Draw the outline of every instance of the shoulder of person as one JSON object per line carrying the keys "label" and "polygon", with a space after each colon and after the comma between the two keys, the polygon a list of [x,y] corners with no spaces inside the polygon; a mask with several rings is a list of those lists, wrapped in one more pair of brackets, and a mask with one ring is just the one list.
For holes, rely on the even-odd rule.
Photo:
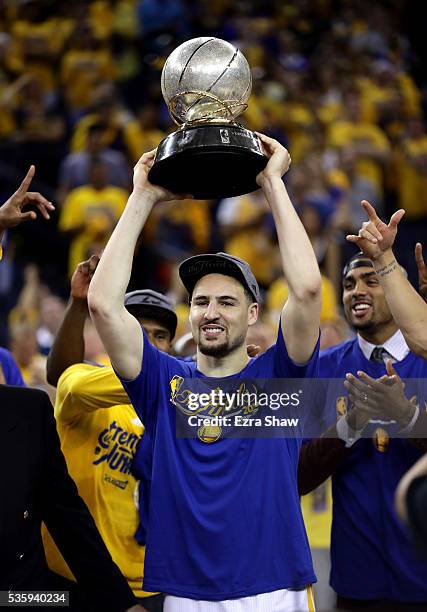
{"label": "shoulder of person", "polygon": [[325,349],[320,352],[319,358],[320,362],[333,361],[338,361],[353,350],[354,344],[357,340],[357,338],[352,338],[335,346]]}

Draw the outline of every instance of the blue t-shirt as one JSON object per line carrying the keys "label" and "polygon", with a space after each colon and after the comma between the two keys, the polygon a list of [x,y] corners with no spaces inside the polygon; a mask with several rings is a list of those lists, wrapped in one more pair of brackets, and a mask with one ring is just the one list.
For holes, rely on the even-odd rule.
{"label": "blue t-shirt", "polygon": [[[363,438],[354,444],[351,451],[333,475],[333,513],[331,551],[331,585],[338,594],[344,597],[362,599],[382,599],[411,602],[427,602],[427,566],[418,557],[410,540],[409,534],[396,515],[394,508],[394,496],[397,485],[401,478],[422,454],[409,440],[389,437],[387,432],[396,429],[396,425],[380,423],[370,423],[367,428],[371,438]],[[325,378],[344,378],[346,373],[362,370],[375,379],[387,373],[384,365],[365,359],[356,338],[322,352],[320,358],[320,377]],[[408,379],[427,378],[427,362],[410,352],[403,360],[394,364],[395,369],[401,378]],[[343,413],[343,407],[347,402],[347,394],[344,386],[338,391],[336,385],[331,385],[331,391],[327,404],[331,412]],[[413,384],[408,382],[405,392],[411,394],[409,388]],[[414,380],[413,387],[417,390],[418,382]]]}
{"label": "blue t-shirt", "polygon": [[[300,589],[315,581],[307,538],[301,512],[297,488],[297,469],[300,439],[221,438],[210,444],[198,439],[177,439],[175,425],[178,409],[171,401],[171,391],[177,378],[205,378],[193,362],[184,362],[157,350],[145,338],[142,370],[134,381],[121,381],[146,429],[145,453],[138,453],[136,471],[149,482],[148,522],[144,577],[144,591],[159,591],[178,596],[213,601],[244,597],[285,588]],[[251,361],[235,378],[289,378],[316,377],[318,373],[318,345],[309,362],[303,366],[297,365],[289,358],[280,329],[276,344],[264,353]]]}
{"label": "blue t-shirt", "polygon": [[20,371],[17,365],[10,352],[6,349],[0,347],[0,366],[4,376],[5,383],[9,385],[22,386],[22,387],[26,386],[24,382]]}

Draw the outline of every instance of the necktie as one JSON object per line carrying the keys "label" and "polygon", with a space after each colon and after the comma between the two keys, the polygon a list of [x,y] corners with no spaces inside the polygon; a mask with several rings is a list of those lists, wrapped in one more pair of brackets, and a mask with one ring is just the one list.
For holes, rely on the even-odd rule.
{"label": "necktie", "polygon": [[370,360],[375,362],[378,363],[384,363],[386,358],[390,358],[390,355],[384,347],[375,347],[372,352],[370,358]]}

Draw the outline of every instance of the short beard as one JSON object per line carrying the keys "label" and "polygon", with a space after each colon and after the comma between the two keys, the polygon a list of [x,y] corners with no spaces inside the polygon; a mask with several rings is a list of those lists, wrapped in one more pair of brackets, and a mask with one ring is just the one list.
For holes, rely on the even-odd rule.
{"label": "short beard", "polygon": [[355,331],[356,330],[369,331],[374,331],[376,324],[375,322],[371,320],[371,321],[364,323],[357,323],[353,322],[351,325]]}
{"label": "short beard", "polygon": [[228,340],[219,345],[214,346],[199,344],[198,347],[199,350],[203,355],[218,358],[223,358],[227,356],[245,343],[246,335],[238,337],[231,345]]}

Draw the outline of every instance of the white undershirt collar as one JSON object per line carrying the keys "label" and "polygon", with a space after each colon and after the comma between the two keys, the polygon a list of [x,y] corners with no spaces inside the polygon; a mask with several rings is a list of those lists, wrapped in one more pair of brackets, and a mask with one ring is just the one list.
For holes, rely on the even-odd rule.
{"label": "white undershirt collar", "polygon": [[364,339],[358,333],[357,336],[359,346],[366,359],[370,360],[373,349],[377,346],[383,347],[391,356],[393,362],[398,362],[403,360],[408,354],[410,350],[404,338],[402,333],[399,328],[386,342],[380,345],[376,345],[369,342]]}

